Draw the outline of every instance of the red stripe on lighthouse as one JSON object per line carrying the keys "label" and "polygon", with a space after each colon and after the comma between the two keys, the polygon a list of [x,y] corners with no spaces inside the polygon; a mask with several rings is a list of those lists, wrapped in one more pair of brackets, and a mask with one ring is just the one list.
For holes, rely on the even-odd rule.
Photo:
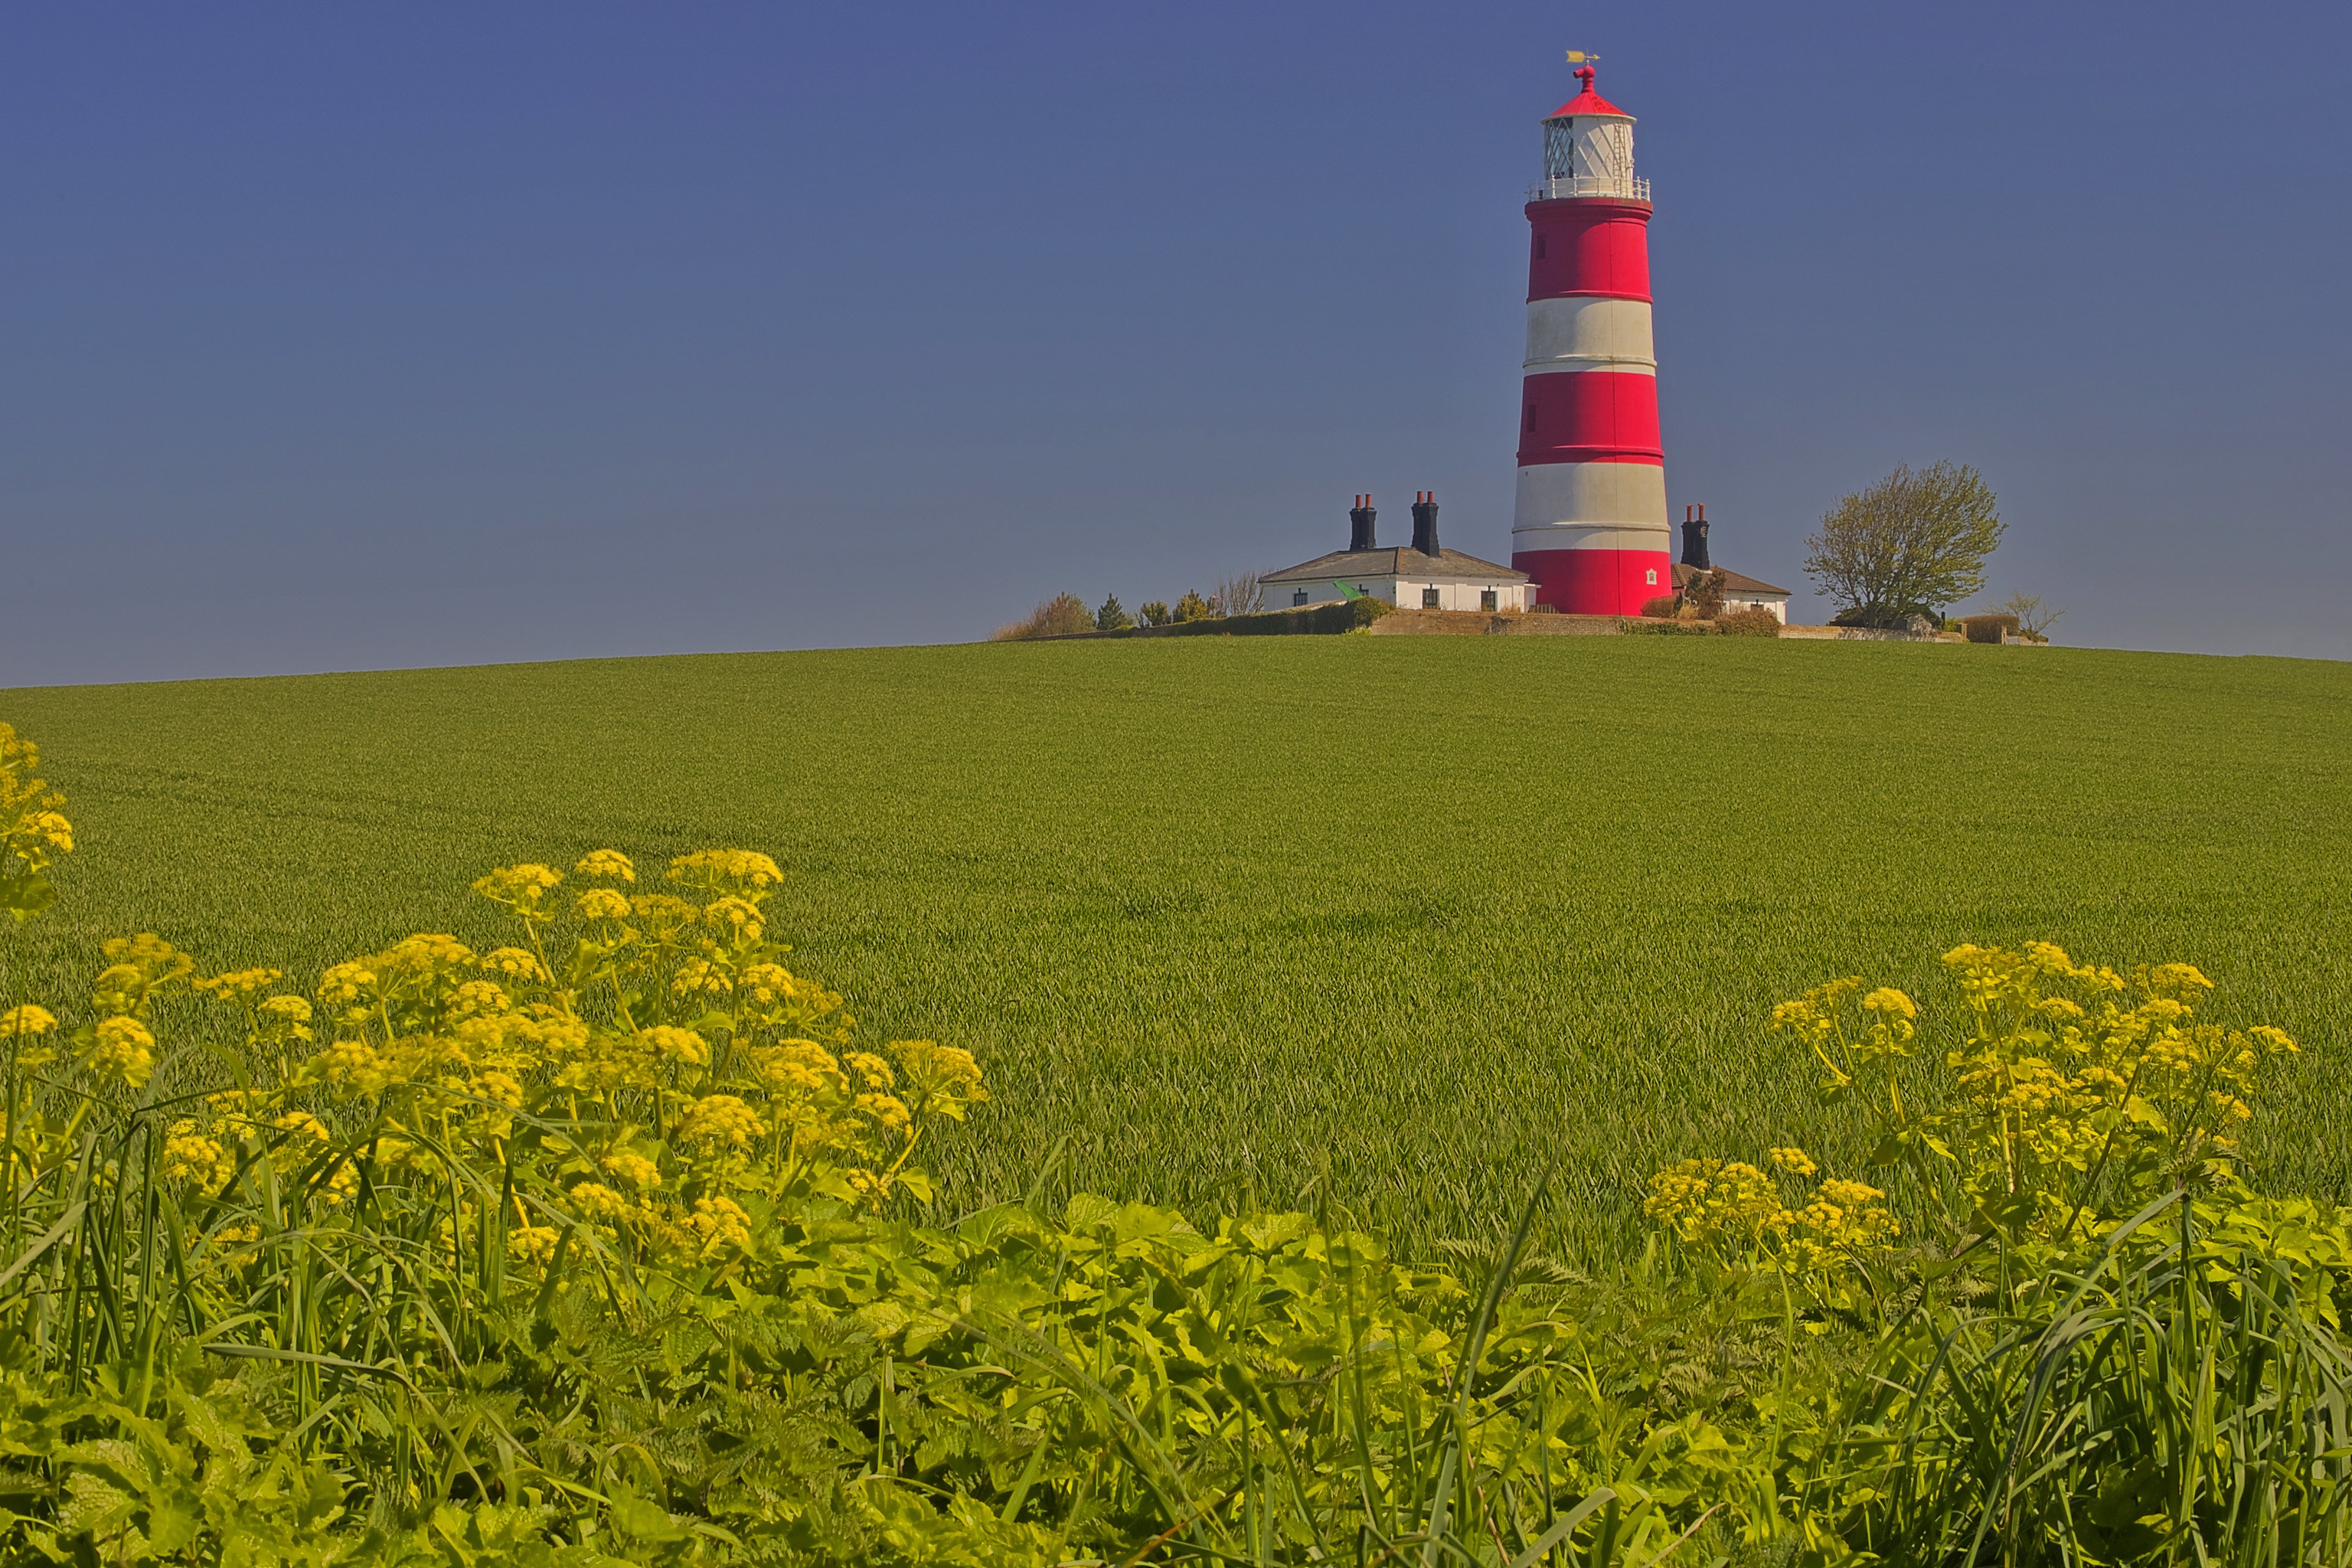
{"label": "red stripe on lighthouse", "polygon": [[1646,203],[1586,198],[1536,201],[1524,208],[1531,226],[1529,300],[1591,293],[1646,300],[1652,298],[1645,233],[1653,210]]}
{"label": "red stripe on lighthouse", "polygon": [[1648,599],[1671,593],[1670,557],[1666,551],[1639,551],[1608,548],[1514,552],[1512,566],[1535,579],[1535,602],[1550,605],[1560,613],[1591,615],[1634,615]]}
{"label": "red stripe on lighthouse", "polygon": [[1525,376],[1518,466],[1574,461],[1627,461],[1663,464],[1663,455],[1655,376],[1619,372],[1591,371]]}

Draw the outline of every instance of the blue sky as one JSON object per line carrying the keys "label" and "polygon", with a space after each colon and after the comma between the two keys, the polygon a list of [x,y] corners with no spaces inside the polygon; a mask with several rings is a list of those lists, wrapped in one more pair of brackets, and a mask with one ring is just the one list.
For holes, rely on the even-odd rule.
{"label": "blue sky", "polygon": [[1658,202],[1652,238],[1670,504],[1708,501],[1718,562],[1798,588],[1802,541],[1827,505],[1901,461],[1977,464],[2011,521],[1988,596],[2033,590],[2067,607],[2062,641],[2350,658],[2352,195],[2340,104],[2352,12],[2316,5],[1249,5],[13,6],[0,31],[0,533],[10,582],[0,623],[0,685],[972,638],[1060,589],[1135,604],[1332,548],[1354,492],[1373,491],[1397,540],[1412,490],[1437,490],[1448,544],[1507,554],[1525,281],[1523,192],[1538,168],[1539,116],[1573,91],[1562,50],[1599,50],[1601,90],[1639,117],[1636,156]]}

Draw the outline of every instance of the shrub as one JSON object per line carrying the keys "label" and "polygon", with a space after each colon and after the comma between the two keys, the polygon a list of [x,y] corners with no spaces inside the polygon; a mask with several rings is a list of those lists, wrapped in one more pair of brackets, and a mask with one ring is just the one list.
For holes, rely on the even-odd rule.
{"label": "shrub", "polygon": [[1935,607],[1924,605],[1908,604],[1890,606],[1865,605],[1841,611],[1832,616],[1829,625],[1844,627],[1905,630],[1917,632],[1934,632],[1942,625],[1944,617]]}
{"label": "shrub", "polygon": [[1769,609],[1752,605],[1744,608],[1719,613],[1714,619],[1715,629],[1721,635],[1746,637],[1779,637],[1782,627],[1781,620]]}
{"label": "shrub", "polygon": [[993,634],[992,640],[1021,640],[1076,635],[1096,630],[1095,616],[1076,595],[1066,593],[1038,605],[1025,620],[1001,627]]}
{"label": "shrub", "polygon": [[[1642,605],[1640,615],[1644,617],[1662,619],[1673,619],[1678,617],[1681,603],[1679,595],[1668,594],[1650,597]],[[1547,609],[1550,606],[1538,606]]]}
{"label": "shrub", "polygon": [[1144,625],[1158,626],[1171,624],[1171,618],[1169,607],[1163,601],[1150,601],[1142,605],[1139,611]]}
{"label": "shrub", "polygon": [[1194,591],[1187,590],[1173,608],[1172,621],[1179,624],[1217,618],[1222,613],[1216,606]]}
{"label": "shrub", "polygon": [[1127,629],[1134,624],[1115,594],[1109,594],[1094,616],[1095,629],[1106,632]]}

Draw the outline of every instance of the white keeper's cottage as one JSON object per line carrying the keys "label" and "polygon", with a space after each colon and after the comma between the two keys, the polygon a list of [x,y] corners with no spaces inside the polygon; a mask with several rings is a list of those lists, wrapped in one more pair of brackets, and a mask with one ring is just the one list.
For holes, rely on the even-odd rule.
{"label": "white keeper's cottage", "polygon": [[1402,609],[1433,609],[1489,612],[1529,609],[1533,602],[1533,585],[1528,574],[1438,545],[1436,527],[1437,505],[1432,493],[1423,493],[1413,504],[1414,541],[1409,548],[1378,548],[1374,535],[1376,513],[1369,496],[1360,496],[1350,511],[1351,533],[1349,547],[1260,577],[1266,610],[1275,611],[1359,595],[1381,598]]}

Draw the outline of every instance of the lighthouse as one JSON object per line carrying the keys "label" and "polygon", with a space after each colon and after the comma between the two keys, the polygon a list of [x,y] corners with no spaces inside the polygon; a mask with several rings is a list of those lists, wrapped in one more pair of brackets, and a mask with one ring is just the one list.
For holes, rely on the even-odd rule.
{"label": "lighthouse", "polygon": [[1647,599],[1673,592],[1646,240],[1652,208],[1648,182],[1633,176],[1633,117],[1598,95],[1591,65],[1575,71],[1582,90],[1543,120],[1544,177],[1524,209],[1531,228],[1527,351],[1524,367],[1512,565],[1534,579],[1536,600],[1563,613],[1633,615]]}

